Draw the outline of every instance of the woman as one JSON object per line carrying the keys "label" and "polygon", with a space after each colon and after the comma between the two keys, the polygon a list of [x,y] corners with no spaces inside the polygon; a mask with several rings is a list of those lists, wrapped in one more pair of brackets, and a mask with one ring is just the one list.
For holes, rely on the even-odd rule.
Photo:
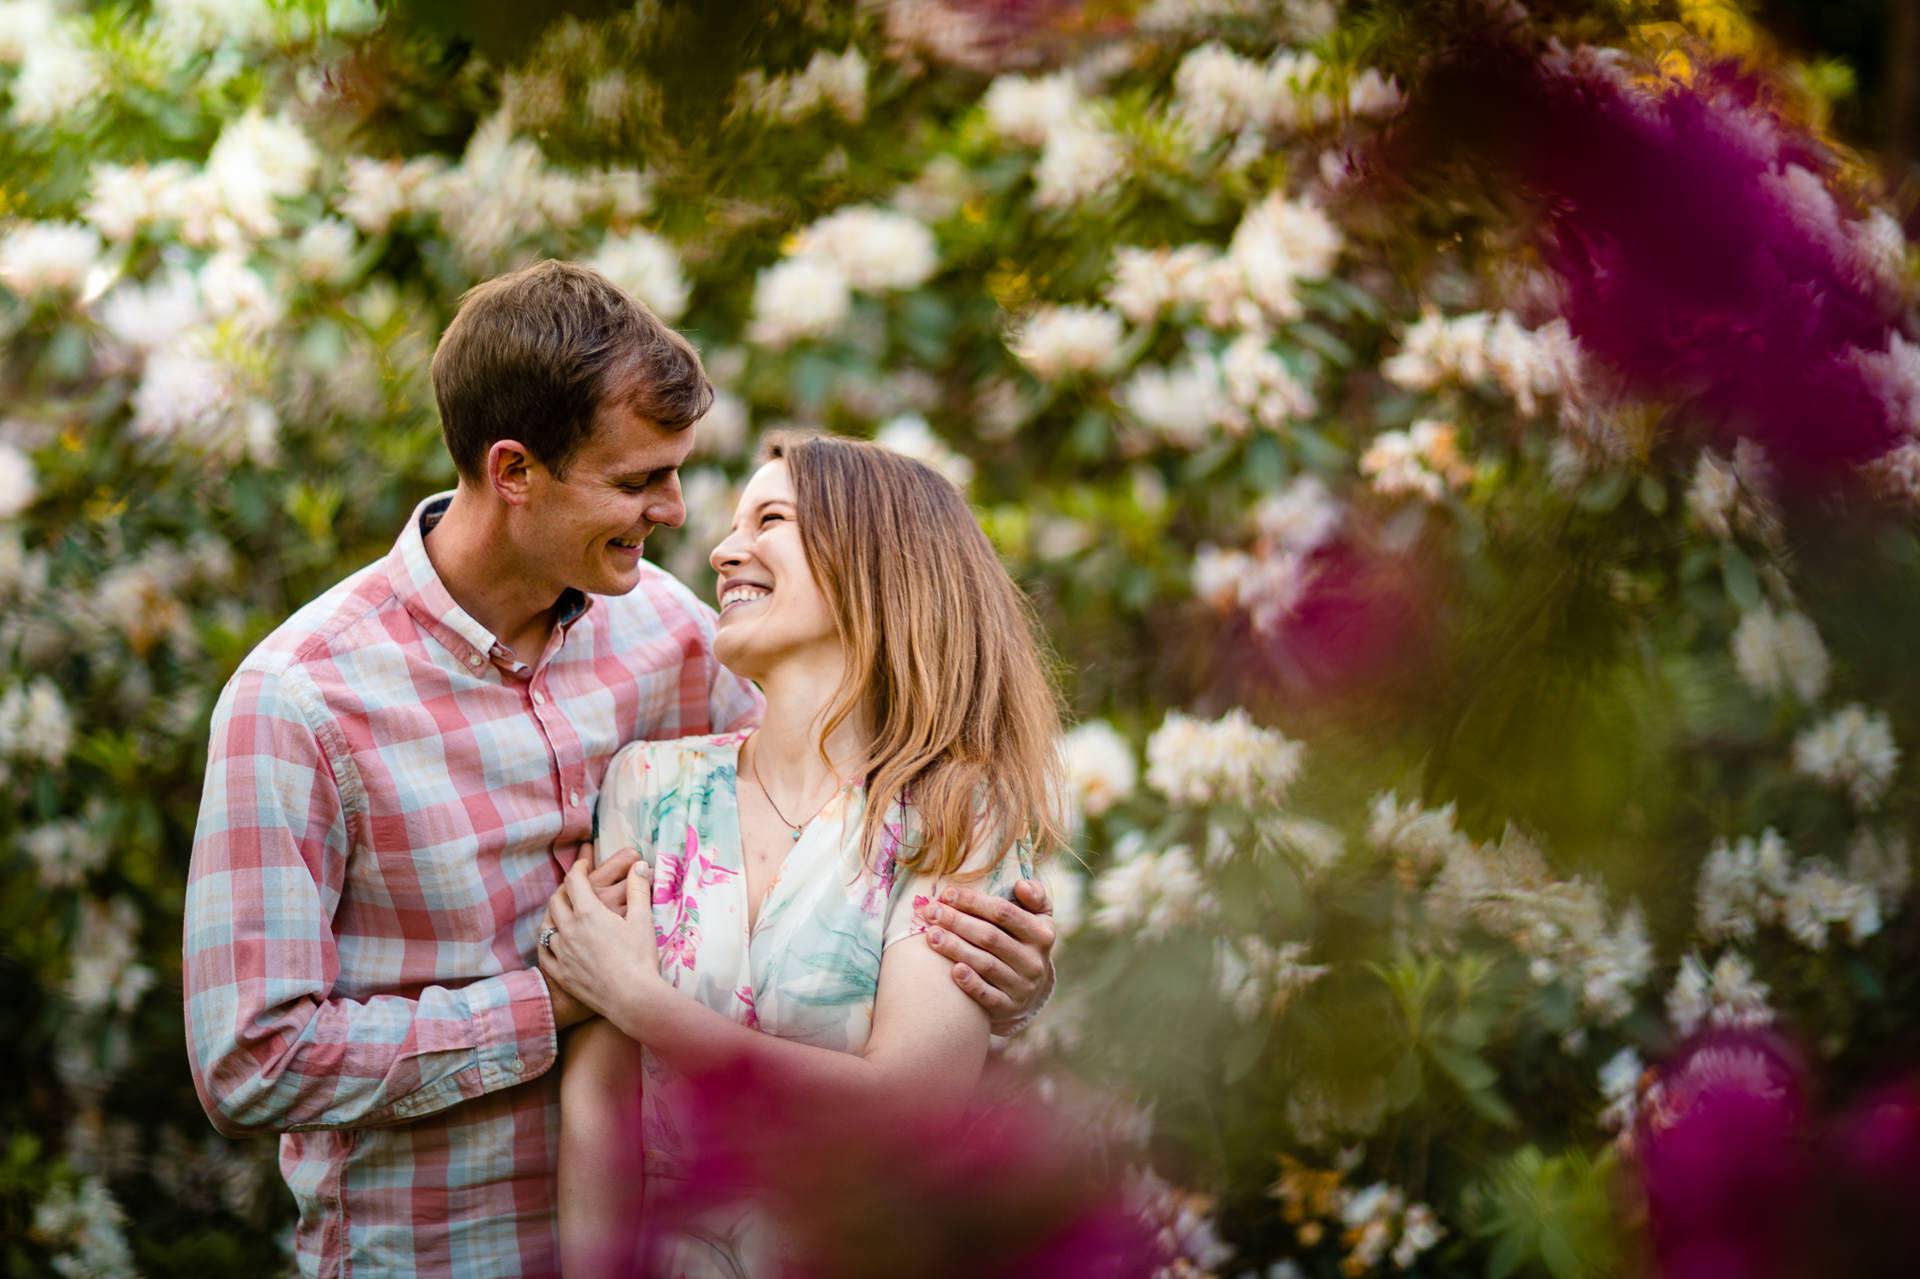
{"label": "woman", "polygon": [[[832,438],[777,436],[743,494],[730,533],[710,557],[720,579],[715,656],[765,691],[764,723],[751,733],[629,745],[611,763],[598,808],[598,847],[640,850],[626,920],[571,881],[554,897],[542,968],[605,1018],[576,1032],[563,1067],[560,1191],[563,1262],[579,1274],[611,1232],[624,1232],[619,1110],[639,1079],[647,1177],[674,1178],[686,1151],[675,1126],[675,1081],[741,1060],[779,1076],[820,1104],[868,1117],[891,1106],[935,1107],[964,1101],[977,1081],[988,1046],[988,1016],[949,979],[949,964],[925,942],[935,895],[950,882],[972,881],[1004,896],[1059,839],[1055,700],[1024,603],[957,491],[931,469],[871,444]],[[780,1244],[761,1215],[746,1209],[678,1240],[669,1273],[772,1274]]]}

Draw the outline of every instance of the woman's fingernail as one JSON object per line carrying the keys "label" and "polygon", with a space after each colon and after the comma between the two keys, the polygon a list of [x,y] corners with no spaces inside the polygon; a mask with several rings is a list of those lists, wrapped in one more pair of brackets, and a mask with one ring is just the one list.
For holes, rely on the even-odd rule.
{"label": "woman's fingernail", "polygon": [[941,929],[935,928],[929,931],[928,935],[930,943],[937,945],[941,943],[944,939],[944,935]]}

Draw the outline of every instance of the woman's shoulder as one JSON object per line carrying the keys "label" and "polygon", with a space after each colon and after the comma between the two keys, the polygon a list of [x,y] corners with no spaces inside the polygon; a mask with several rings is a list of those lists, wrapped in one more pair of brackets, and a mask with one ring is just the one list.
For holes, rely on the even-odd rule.
{"label": "woman's shoulder", "polygon": [[721,765],[731,766],[737,758],[738,747],[745,733],[732,732],[670,739],[633,741],[620,749],[609,764],[604,785],[607,789],[631,787],[664,777],[678,777],[695,770],[706,771]]}

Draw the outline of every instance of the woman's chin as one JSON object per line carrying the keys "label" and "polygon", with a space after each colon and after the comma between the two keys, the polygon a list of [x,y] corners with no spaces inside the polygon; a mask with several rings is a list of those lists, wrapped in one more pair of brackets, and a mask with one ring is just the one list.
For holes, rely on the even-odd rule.
{"label": "woman's chin", "polygon": [[715,659],[730,672],[739,677],[757,681],[763,677],[765,663],[753,646],[721,631],[714,638],[712,649]]}

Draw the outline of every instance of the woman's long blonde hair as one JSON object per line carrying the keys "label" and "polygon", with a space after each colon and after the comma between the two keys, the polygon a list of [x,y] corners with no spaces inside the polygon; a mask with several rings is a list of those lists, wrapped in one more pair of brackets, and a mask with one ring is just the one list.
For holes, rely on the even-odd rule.
{"label": "woman's long blonde hair", "polygon": [[996,853],[1024,839],[1039,857],[1063,843],[1059,703],[1028,602],[1007,573],[958,490],[935,470],[876,444],[838,437],[777,432],[763,445],[764,460],[785,462],[794,486],[803,551],[833,614],[847,665],[821,731],[822,744],[847,717],[862,709],[872,730],[862,846],[871,861],[894,798],[910,800],[920,835],[898,855],[909,869],[946,875],[956,873],[982,839]]}

